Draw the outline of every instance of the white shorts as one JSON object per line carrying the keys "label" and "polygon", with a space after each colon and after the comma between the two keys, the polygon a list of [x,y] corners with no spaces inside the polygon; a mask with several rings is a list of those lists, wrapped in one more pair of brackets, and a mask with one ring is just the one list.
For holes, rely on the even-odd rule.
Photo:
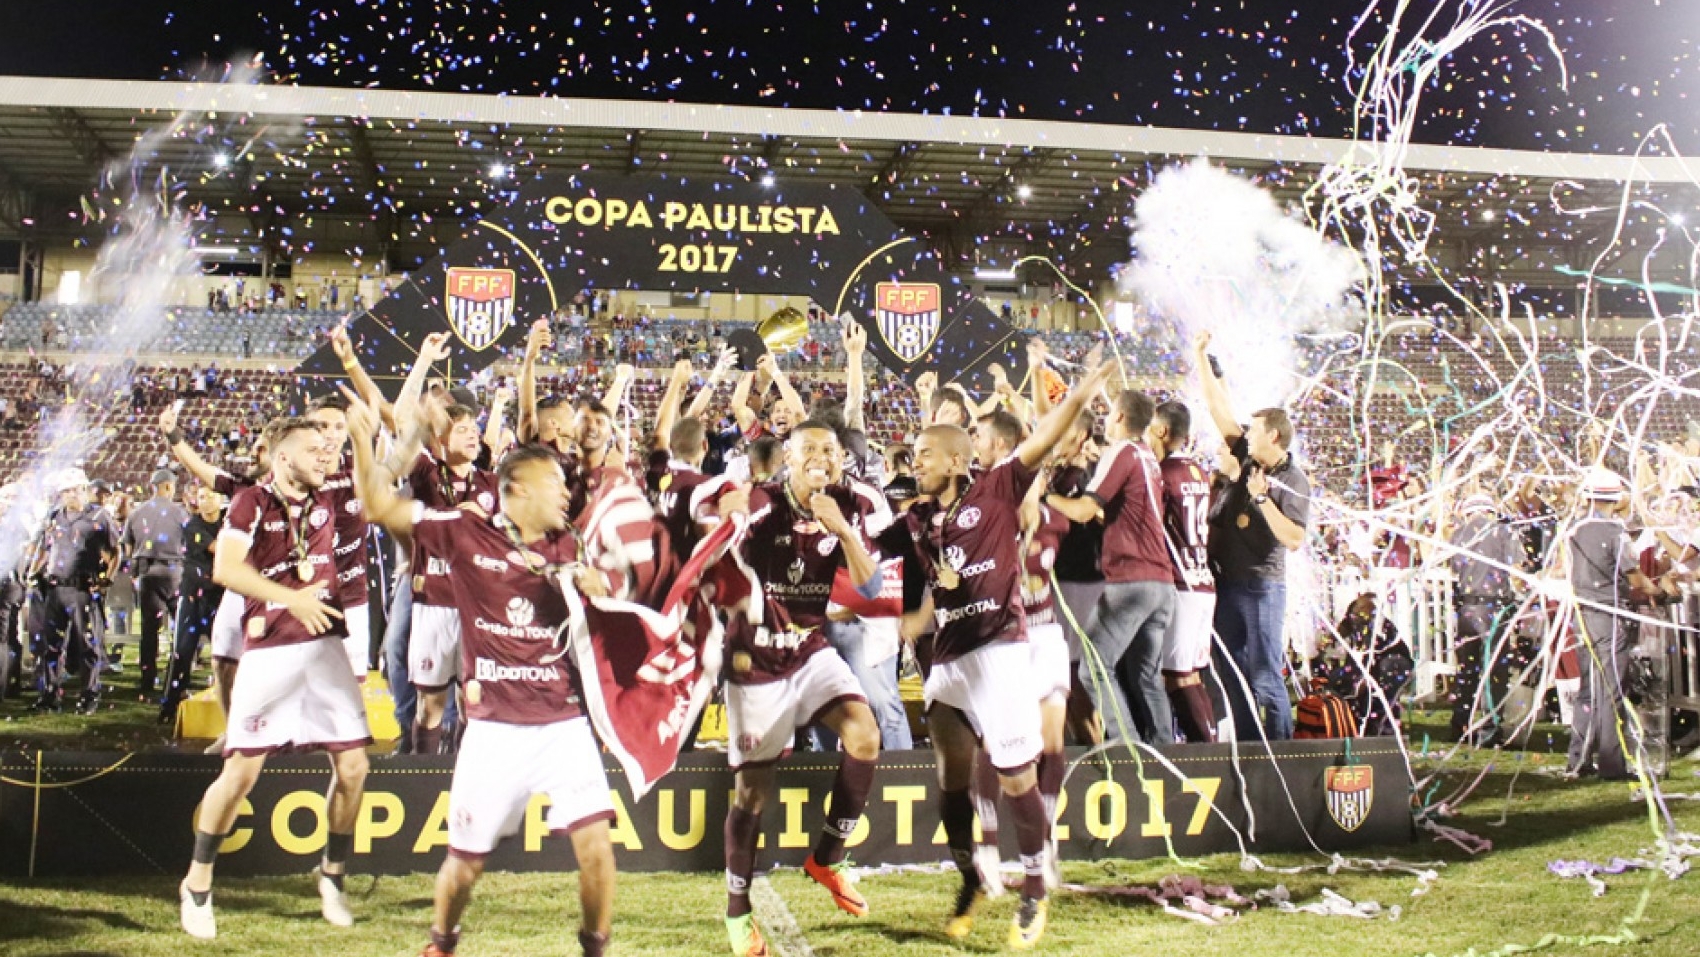
{"label": "white shorts", "polygon": [[734,771],[746,764],[772,763],[784,757],[790,750],[796,729],[810,725],[836,703],[850,700],[867,701],[858,682],[845,661],[831,648],[824,648],[810,656],[795,673],[781,680],[757,684],[727,683],[726,706],[729,745],[728,764]]}
{"label": "white shorts", "polygon": [[948,705],[963,713],[979,739],[993,766],[1004,771],[1018,770],[1037,758],[1042,746],[1039,698],[1034,692],[1033,653],[1027,642],[997,641],[948,662],[933,664],[924,686],[924,704],[929,710],[936,704]]}
{"label": "white shorts", "polygon": [[1162,669],[1181,673],[1208,667],[1211,657],[1214,610],[1217,596],[1212,592],[1196,592],[1177,589],[1173,613],[1165,636]]}
{"label": "white shorts", "polygon": [[226,589],[216,611],[211,628],[210,639],[212,656],[238,662],[242,657],[245,645],[241,622],[246,602],[246,598],[233,590]]}
{"label": "white shorts", "polygon": [[552,833],[568,833],[592,822],[615,819],[601,754],[587,718],[581,717],[543,725],[520,725],[469,719],[457,758],[450,791],[449,820],[449,852],[470,857],[488,854],[504,838],[520,830],[531,795],[545,794],[551,804],[545,819]]}
{"label": "white shorts", "polygon": [[322,638],[302,643],[254,649],[246,652],[240,677],[233,686],[224,754],[260,755],[283,750],[348,750],[372,743],[362,693],[349,670],[347,657],[339,639]]}
{"label": "white shorts", "polygon": [[412,609],[411,633],[408,654],[409,681],[416,687],[428,690],[440,690],[446,688],[456,680],[460,672],[461,644],[461,624],[458,611],[453,607],[415,604]]}
{"label": "white shorts", "polygon": [[1062,625],[1054,622],[1036,626],[1028,625],[1028,643],[1031,654],[1031,664],[1038,700],[1042,701],[1054,695],[1068,696],[1072,685],[1072,669],[1069,654],[1069,649]]}
{"label": "white shorts", "polygon": [[358,606],[343,609],[344,621],[348,634],[344,639],[344,646],[352,672],[358,681],[364,682],[370,669],[370,619],[368,606],[364,603]]}

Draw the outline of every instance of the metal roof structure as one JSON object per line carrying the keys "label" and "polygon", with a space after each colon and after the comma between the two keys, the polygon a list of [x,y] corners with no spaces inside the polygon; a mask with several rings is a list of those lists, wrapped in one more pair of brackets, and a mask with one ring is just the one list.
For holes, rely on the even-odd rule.
{"label": "metal roof structure", "polygon": [[[457,234],[461,224],[498,205],[515,180],[546,171],[596,170],[679,175],[802,178],[862,190],[898,224],[964,264],[1007,265],[1020,255],[1045,255],[1083,281],[1100,279],[1129,255],[1127,219],[1134,198],[1156,170],[1199,155],[1256,179],[1284,202],[1297,204],[1323,167],[1369,147],[1343,140],[1012,119],[303,87],[0,77],[0,237],[47,243],[97,236],[79,199],[99,189],[103,170],[154,180],[166,166],[191,201],[208,209],[211,238],[271,244],[281,256],[307,248],[381,254],[400,264],[423,259]],[[1626,198],[1634,199],[1623,254],[1649,247],[1672,211],[1700,210],[1700,187],[1684,159],[1529,152],[1412,145],[1401,162],[1437,221],[1435,259],[1447,268],[1522,282],[1552,275],[1552,265],[1590,266]],[[143,162],[125,164],[139,137],[170,129]]]}

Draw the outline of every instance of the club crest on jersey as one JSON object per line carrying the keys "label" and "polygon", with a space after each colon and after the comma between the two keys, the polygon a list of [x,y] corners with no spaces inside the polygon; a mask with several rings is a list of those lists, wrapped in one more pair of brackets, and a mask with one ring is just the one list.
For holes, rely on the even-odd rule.
{"label": "club crest on jersey", "polygon": [[506,613],[509,623],[516,628],[523,628],[531,624],[535,616],[535,611],[531,603],[522,597],[517,596],[509,600],[506,607]]}
{"label": "club crest on jersey", "polygon": [[940,328],[942,298],[939,284],[899,283],[877,283],[875,293],[877,328],[889,348],[905,362],[913,362],[925,355],[935,342]]}
{"label": "club crest on jersey", "polygon": [[817,550],[822,557],[829,556],[838,545],[838,539],[833,536],[823,536],[817,543]]}
{"label": "club crest on jersey", "polygon": [[1349,765],[1329,768],[1325,770],[1325,801],[1330,816],[1344,831],[1353,832],[1363,825],[1373,804],[1373,767],[1366,765]]}
{"label": "club crest on jersey", "polygon": [[495,503],[494,496],[490,493],[486,491],[478,493],[476,500],[480,508],[487,514],[493,512]]}
{"label": "club crest on jersey", "polygon": [[309,513],[308,520],[310,525],[316,529],[324,526],[329,519],[329,513],[327,509],[323,508],[315,508]]}
{"label": "club crest on jersey", "polygon": [[981,510],[973,505],[963,509],[957,518],[957,524],[959,528],[966,530],[976,527],[982,516]]}
{"label": "club crest on jersey", "polygon": [[448,267],[444,302],[451,327],[458,337],[473,351],[482,351],[496,343],[512,323],[516,283],[514,270],[460,267]]}

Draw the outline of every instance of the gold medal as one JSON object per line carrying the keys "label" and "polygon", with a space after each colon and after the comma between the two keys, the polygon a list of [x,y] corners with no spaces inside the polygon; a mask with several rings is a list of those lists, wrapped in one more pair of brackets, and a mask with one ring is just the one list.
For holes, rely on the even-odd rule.
{"label": "gold medal", "polygon": [[954,590],[960,585],[960,578],[958,573],[947,565],[941,564],[937,570],[938,585],[945,590]]}
{"label": "gold medal", "polygon": [[465,683],[463,690],[467,703],[471,705],[476,705],[480,703],[482,695],[482,690],[481,685],[476,679]]}
{"label": "gold medal", "polygon": [[258,639],[264,635],[266,623],[264,617],[256,617],[249,619],[247,629],[249,638]]}
{"label": "gold medal", "polygon": [[296,572],[301,581],[306,582],[313,580],[314,572],[311,562],[307,559],[301,559],[296,566]]}
{"label": "gold medal", "polygon": [[425,584],[425,575],[414,575],[412,581],[412,586],[415,593],[423,591]]}
{"label": "gold medal", "polygon": [[733,671],[740,673],[746,673],[750,671],[753,666],[753,660],[750,654],[743,652],[736,652],[733,656],[732,661]]}
{"label": "gold medal", "polygon": [[1236,524],[1238,528],[1243,529],[1248,528],[1251,522],[1249,514],[1241,513],[1236,519]]}

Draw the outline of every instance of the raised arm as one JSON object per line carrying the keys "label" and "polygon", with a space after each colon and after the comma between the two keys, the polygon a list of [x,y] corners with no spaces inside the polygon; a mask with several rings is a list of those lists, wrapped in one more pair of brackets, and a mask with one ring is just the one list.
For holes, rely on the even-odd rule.
{"label": "raised arm", "polygon": [[517,438],[522,442],[533,441],[538,434],[537,416],[536,365],[543,349],[548,347],[552,339],[547,320],[539,319],[532,324],[527,340],[526,348],[518,379],[519,407],[516,429]]}
{"label": "raised arm", "polygon": [[432,366],[437,362],[447,359],[451,354],[447,344],[448,333],[439,332],[428,335],[422,343],[415,363],[395,403],[393,418],[398,424],[412,419],[419,414],[424,385]]}
{"label": "raised arm", "polygon": [[1034,417],[1042,417],[1050,411],[1051,405],[1048,391],[1045,387],[1043,371],[1046,367],[1047,347],[1042,339],[1036,336],[1027,343],[1030,392]]}
{"label": "raised arm", "polygon": [[178,429],[178,406],[174,403],[161,412],[158,421],[158,427],[172,454],[198,481],[209,487],[213,486],[221,471],[203,459],[187,442]]}
{"label": "raised arm", "polygon": [[1243,430],[1239,424],[1223,381],[1215,375],[1210,363],[1207,350],[1211,340],[1210,332],[1200,332],[1194,344],[1194,361],[1207,407],[1215,424],[1225,441],[1231,443],[1243,434]]}
{"label": "raised arm", "polygon": [[807,409],[800,396],[795,390],[771,353],[766,353],[758,365],[758,370],[764,368],[779,390],[782,402],[789,406],[797,420],[801,420],[807,416]]}
{"label": "raised arm", "polygon": [[331,331],[331,346],[351,384],[355,393],[365,402],[379,413],[382,419],[394,429],[394,407],[384,397],[374,381],[360,363],[355,353],[345,324],[339,325]]}
{"label": "raised arm", "polygon": [[685,413],[686,417],[700,417],[708,411],[718,387],[737,360],[737,351],[728,347],[723,349],[705,384],[697,393]]}
{"label": "raised arm", "polygon": [[[411,537],[413,521],[412,502],[395,494],[393,474],[376,464],[374,449],[376,417],[371,408],[351,394],[348,421],[356,492],[369,521],[377,522],[394,534]],[[426,426],[420,418],[404,422],[404,434],[398,442],[397,453],[404,453],[407,460],[417,455],[423,443]]]}
{"label": "raised arm", "polygon": [[601,405],[610,417],[617,417],[621,406],[625,400],[626,392],[635,377],[635,368],[626,362],[617,365],[614,378],[601,400]]}
{"label": "raised arm", "polygon": [[866,349],[867,333],[859,322],[852,320],[843,329],[842,342],[846,355],[846,396],[844,404],[845,421],[848,428],[865,432],[865,400],[866,390],[863,357]]}
{"label": "raised arm", "polygon": [[505,417],[506,409],[512,400],[512,391],[505,386],[496,391],[489,410],[483,441],[490,452],[492,462],[498,461],[505,454],[512,435],[506,428]]}
{"label": "raised arm", "polygon": [[1047,458],[1054,447],[1064,436],[1083,408],[1095,397],[1109,377],[1116,363],[1106,363],[1093,368],[1065,399],[1040,420],[1032,433],[1016,450],[1016,454],[1028,469],[1037,468]]}
{"label": "raised arm", "polygon": [[651,449],[666,449],[671,431],[678,418],[678,410],[684,389],[693,373],[689,358],[681,358],[675,362],[672,374],[659,406]]}

